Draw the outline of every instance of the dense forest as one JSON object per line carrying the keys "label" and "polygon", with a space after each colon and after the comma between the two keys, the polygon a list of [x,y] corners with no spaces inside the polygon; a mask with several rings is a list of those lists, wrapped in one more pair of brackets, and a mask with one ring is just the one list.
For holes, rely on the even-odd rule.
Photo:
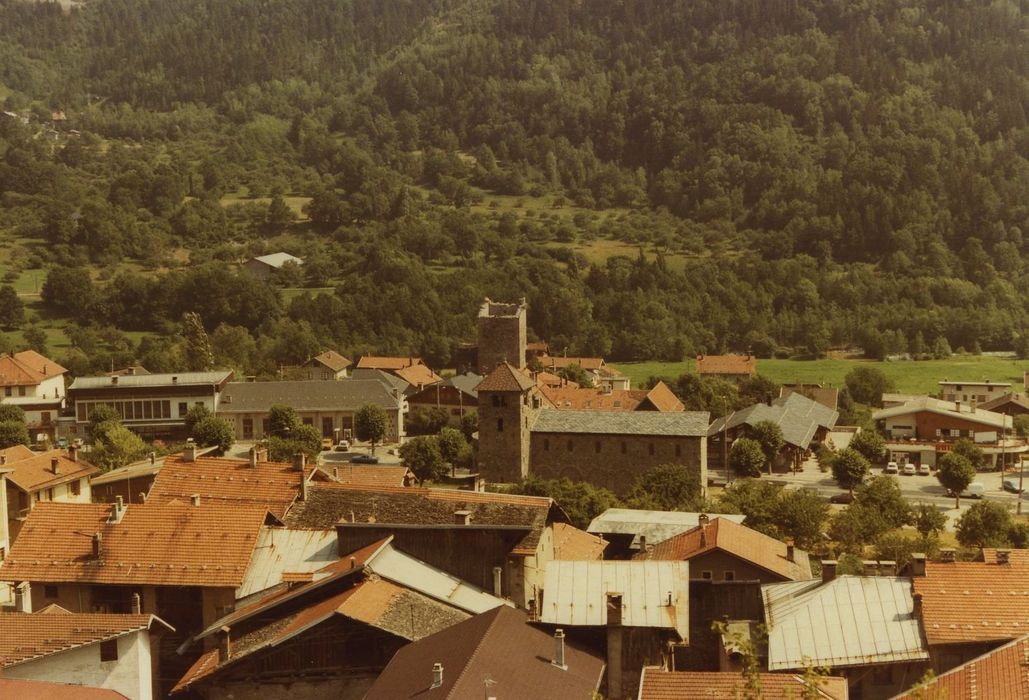
{"label": "dense forest", "polygon": [[[1029,216],[1029,52],[1025,1],[891,0],[545,0],[92,0],[68,12],[55,3],[0,0],[0,286],[0,325],[0,346],[54,340],[40,329],[60,326],[71,347],[57,356],[79,373],[136,361],[157,372],[190,364],[181,331],[184,313],[199,313],[218,361],[250,374],[267,374],[330,346],[347,353],[418,353],[440,368],[449,365],[456,342],[470,338],[481,297],[529,299],[531,331],[559,350],[623,360],[682,358],[695,353],[751,350],[763,356],[819,355],[831,348],[858,348],[870,356],[948,354],[952,348],[1025,351],[1029,345],[1029,278],[1025,273]],[[306,263],[265,284],[237,268],[249,256],[279,250],[301,256]],[[46,279],[37,297],[25,280]]]}

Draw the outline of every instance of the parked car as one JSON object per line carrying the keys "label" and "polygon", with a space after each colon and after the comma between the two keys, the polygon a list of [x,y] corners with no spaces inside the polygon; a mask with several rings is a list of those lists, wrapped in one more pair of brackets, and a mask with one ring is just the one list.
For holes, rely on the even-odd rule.
{"label": "parked car", "polygon": [[922,464],[918,465],[918,474],[920,475],[927,476],[931,475],[931,468],[929,464]]}
{"label": "parked car", "polygon": [[375,456],[363,454],[358,454],[351,457],[350,461],[353,463],[368,464],[379,464],[379,458]]}
{"label": "parked car", "polygon": [[883,474],[897,474],[899,470],[898,469],[898,464],[894,461],[889,461],[883,470]]}
{"label": "parked car", "polygon": [[334,450],[338,452],[347,452],[351,450],[351,446],[348,440],[340,440],[335,446]]}
{"label": "parked car", "polygon": [[842,504],[847,505],[853,502],[854,496],[849,492],[843,492],[834,495],[829,498],[829,502],[833,504]]}
{"label": "parked car", "polygon": [[902,466],[901,473],[904,475],[916,475],[917,471],[916,466],[912,463],[907,463]]}
{"label": "parked car", "polygon": [[1024,490],[1018,486],[1018,479],[1004,479],[1002,485],[1003,490],[1012,493],[1020,493]]}

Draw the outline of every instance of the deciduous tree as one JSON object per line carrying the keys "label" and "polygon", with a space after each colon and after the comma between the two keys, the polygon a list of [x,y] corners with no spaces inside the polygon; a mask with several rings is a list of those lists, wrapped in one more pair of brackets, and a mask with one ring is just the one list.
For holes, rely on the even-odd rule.
{"label": "deciduous tree", "polygon": [[951,451],[940,458],[937,467],[937,479],[945,488],[955,496],[955,508],[960,507],[960,495],[972,482],[975,477],[976,472],[973,466],[966,457]]}
{"label": "deciduous tree", "polygon": [[868,460],[856,450],[849,447],[838,452],[832,460],[831,467],[833,475],[840,487],[848,490],[852,496],[854,489],[862,483],[870,468]]}
{"label": "deciduous tree", "polygon": [[403,464],[411,469],[420,484],[427,480],[434,481],[446,476],[447,466],[440,451],[438,439],[434,436],[420,436],[411,439],[400,446],[399,453]]}
{"label": "deciduous tree", "polygon": [[373,404],[366,404],[358,409],[354,417],[354,427],[358,439],[371,443],[371,452],[374,454],[376,444],[380,443],[388,433],[388,417],[382,408]]}
{"label": "deciduous tree", "polygon": [[957,519],[956,534],[958,540],[962,545],[984,547],[1005,545],[1012,522],[1011,515],[1005,506],[997,502],[984,500],[974,504]]}

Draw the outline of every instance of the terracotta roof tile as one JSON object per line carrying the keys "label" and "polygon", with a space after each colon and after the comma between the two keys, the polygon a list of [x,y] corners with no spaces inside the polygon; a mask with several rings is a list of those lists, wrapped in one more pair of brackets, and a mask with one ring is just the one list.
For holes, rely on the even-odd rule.
{"label": "terracotta roof tile", "polygon": [[33,386],[37,385],[46,379],[66,373],[68,370],[42,355],[31,350],[27,350],[17,353],[0,355],[0,386],[18,385],[23,386]]}
{"label": "terracotta roof tile", "polygon": [[608,544],[603,538],[586,532],[566,523],[554,523],[554,560],[599,560],[603,558],[603,553]]}
{"label": "terracotta roof tile", "polygon": [[[6,466],[15,470],[6,477],[10,482],[26,492],[33,492],[67,482],[73,481],[99,473],[100,469],[90,464],[71,460],[63,450],[57,449],[41,453],[30,452],[30,456],[12,460],[9,456]],[[53,459],[57,459],[58,473],[53,473]]]}
{"label": "terracotta roof tile", "polygon": [[651,403],[656,410],[669,412],[676,411],[685,411],[685,406],[672,391],[663,381],[658,381],[656,385],[645,394],[645,399]]}
{"label": "terracotta roof tile", "polygon": [[366,356],[362,356],[357,363],[357,368],[366,369],[377,369],[393,371],[417,364],[424,364],[423,360],[418,357]]}
{"label": "terracotta roof tile", "polygon": [[696,364],[698,374],[752,375],[755,371],[756,361],[752,355],[702,355],[697,357]]}
{"label": "terracotta roof tile", "polygon": [[0,678],[0,697],[7,698],[16,698],[20,700],[128,700],[123,694],[109,689],[89,687],[80,685],[41,681]]}
{"label": "terracotta roof tile", "polygon": [[352,361],[334,350],[328,350],[312,358],[311,362],[318,362],[331,370],[337,372],[345,369],[353,364]]}
{"label": "terracotta roof tile", "polygon": [[407,467],[390,465],[373,465],[344,464],[330,468],[332,475],[339,483],[377,487],[403,487],[405,483],[405,478],[411,479],[414,475]]}
{"label": "terracotta roof tile", "polygon": [[0,449],[0,454],[4,459],[5,463],[5,467],[9,467],[11,463],[17,460],[25,459],[33,457],[37,454],[25,445],[18,444],[8,448]]}
{"label": "terracotta roof tile", "polygon": [[91,614],[62,612],[58,613],[51,612],[23,613],[0,613],[0,667],[8,667],[55,653],[114,638],[139,630],[148,629],[155,618],[148,614]]}
{"label": "terracotta roof tile", "polygon": [[394,374],[407,382],[414,387],[422,387],[439,383],[444,380],[425,365],[419,364],[395,370]]}
{"label": "terracotta roof tile", "polygon": [[918,693],[906,693],[896,696],[894,700],[955,700],[967,698],[977,698],[993,700],[1023,700],[1029,697],[1029,636],[1025,636],[974,659],[939,676],[924,686],[920,686]]}
{"label": "terracotta roof tile", "polygon": [[800,581],[812,579],[807,553],[798,549],[794,550],[794,561],[787,560],[787,544],[740,524],[715,516],[706,527],[698,526],[655,545],[652,550],[635,555],[633,559],[662,560],[690,560],[715,550],[720,550],[768,571],[781,577],[785,580]]}
{"label": "terracotta roof tile", "polygon": [[1006,565],[989,562],[926,562],[926,575],[913,577],[913,591],[922,598],[922,621],[927,641],[930,645],[1015,639],[1029,632],[1029,558],[1014,555]]}
{"label": "terracotta roof tile", "polygon": [[[723,700],[727,698],[743,697],[747,682],[741,674],[725,672],[674,672],[646,666],[642,671],[639,700],[669,700],[698,699]],[[761,700],[790,700],[806,696],[804,679],[800,676],[792,674],[760,673]],[[827,677],[819,688],[816,697],[828,700],[848,700],[848,686],[845,678]]]}
{"label": "terracotta roof tile", "polygon": [[515,392],[524,392],[533,388],[535,384],[527,375],[507,362],[503,362],[499,365],[478,384],[475,389],[478,392],[486,391]]}
{"label": "terracotta roof tile", "polygon": [[647,393],[642,391],[612,391],[606,393],[597,388],[584,388],[576,386],[561,386],[555,387],[543,385],[540,390],[544,395],[557,409],[566,410],[629,411],[635,410]]}
{"label": "terracotta roof tile", "polygon": [[[214,457],[200,456],[190,463],[179,456],[166,458],[151,488],[147,499],[157,503],[163,503],[176,499],[188,503],[193,494],[199,495],[202,505],[207,501],[219,504],[236,504],[264,507],[279,519],[300,492],[300,473],[289,463],[260,461],[252,468],[249,461]],[[313,471],[313,466],[306,473]]]}
{"label": "terracotta roof tile", "polygon": [[[265,508],[236,505],[126,504],[120,523],[108,522],[114,506],[105,504],[81,504],[44,502],[36,505],[27,518],[7,558],[0,566],[0,580],[13,581],[236,587],[242,582],[267,512]],[[102,534],[101,559],[93,559],[91,537],[96,531]]]}
{"label": "terracotta roof tile", "polygon": [[470,510],[474,524],[524,526],[528,532],[513,552],[517,554],[533,554],[554,505],[550,498],[459,490],[406,487],[373,487],[354,484],[310,484],[307,501],[297,501],[286,514],[285,522],[288,527],[329,529],[352,515],[356,522],[375,522],[387,524],[452,524],[455,510]]}

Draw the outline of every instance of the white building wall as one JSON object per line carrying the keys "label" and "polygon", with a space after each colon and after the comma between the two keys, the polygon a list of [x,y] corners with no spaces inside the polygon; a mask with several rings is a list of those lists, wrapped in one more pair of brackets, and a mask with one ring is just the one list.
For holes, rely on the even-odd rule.
{"label": "white building wall", "polygon": [[[92,501],[91,494],[91,487],[88,478],[83,477],[77,480],[79,485],[79,495],[73,494],[72,487],[73,482],[68,482],[52,487],[53,493],[53,501],[57,502],[72,503],[89,503]],[[47,495],[47,488],[34,493],[33,502],[44,502],[48,500]]]}
{"label": "white building wall", "polygon": [[29,395],[41,398],[48,399],[65,398],[65,383],[62,375],[46,379],[38,385],[29,390]]}
{"label": "white building wall", "polygon": [[109,689],[120,693],[133,700],[152,700],[151,665],[151,656],[148,631],[144,630],[118,637],[118,659],[114,661],[100,662],[100,643],[88,645],[52,655],[33,661],[4,668],[4,676],[8,678],[47,681]]}

